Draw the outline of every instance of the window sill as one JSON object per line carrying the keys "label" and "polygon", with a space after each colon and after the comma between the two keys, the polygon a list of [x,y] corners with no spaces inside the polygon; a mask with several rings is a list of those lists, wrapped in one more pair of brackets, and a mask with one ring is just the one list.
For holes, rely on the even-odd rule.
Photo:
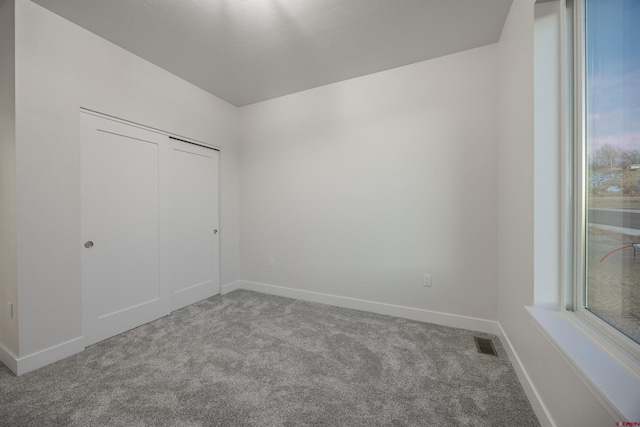
{"label": "window sill", "polygon": [[623,354],[619,358],[610,353],[598,339],[592,336],[588,331],[589,327],[570,313],[534,307],[526,307],[533,318],[537,327],[543,335],[563,357],[580,378],[615,419],[622,421],[640,421],[640,377],[626,364],[622,362]]}

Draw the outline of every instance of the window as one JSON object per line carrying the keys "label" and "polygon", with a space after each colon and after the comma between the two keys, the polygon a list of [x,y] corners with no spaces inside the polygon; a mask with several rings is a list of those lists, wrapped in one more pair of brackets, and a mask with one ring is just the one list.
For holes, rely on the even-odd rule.
{"label": "window", "polygon": [[[605,191],[598,195],[593,178],[597,165],[593,165],[598,141],[594,136],[607,129],[596,129],[596,120],[609,120],[618,127],[628,122],[629,111],[639,98],[636,91],[633,98],[629,98],[638,85],[630,82],[620,70],[630,69],[628,58],[640,58],[634,46],[618,46],[618,65],[608,67],[624,77],[607,81],[594,79],[598,72],[604,77],[606,55],[598,58],[598,50],[614,49],[599,39],[610,40],[615,37],[617,45],[629,44],[625,37],[631,37],[631,44],[639,38],[630,31],[638,31],[638,14],[627,10],[640,0],[625,1],[613,0],[561,0],[557,2],[537,2],[535,6],[534,51],[534,209],[534,306],[526,307],[537,329],[570,366],[614,420],[640,420],[640,345],[626,333],[612,325],[615,320],[610,312],[596,312],[600,294],[594,291],[594,286],[610,287],[609,302],[614,301],[612,313],[620,316],[634,288],[627,286],[627,296],[622,295],[620,281],[624,280],[632,262],[640,262],[640,251],[636,250],[636,260],[633,260],[633,246],[614,251],[627,243],[619,244],[632,224],[610,225],[593,223],[598,219],[589,214],[589,207],[596,209],[597,197],[609,195],[620,203],[630,196],[618,191]],[[600,18],[608,14],[593,9],[595,3],[599,7],[618,8],[617,19],[608,18],[611,28],[605,27],[595,31],[585,16]],[[598,268],[601,258],[610,253],[603,263],[614,260],[618,263],[609,267],[610,277],[600,283],[594,283],[594,268]],[[599,229],[606,232],[617,231],[609,241],[596,234]],[[629,213],[626,206],[611,208],[620,217]],[[608,249],[598,254],[595,246],[598,238]],[[581,413],[597,416],[602,413],[595,407]],[[608,143],[612,144],[619,132],[610,132]],[[633,168],[617,165],[619,175]],[[619,100],[607,105],[597,93],[609,95],[604,101]],[[599,93],[597,83],[609,85]],[[638,319],[627,313],[627,320]],[[600,114],[596,108],[602,102]]]}
{"label": "window", "polygon": [[576,207],[578,222],[576,226],[577,258],[575,304],[576,311],[638,359],[640,352],[640,0],[584,0],[575,2],[576,15],[581,18],[576,20],[576,74],[579,78],[576,87],[577,108],[576,147]]}

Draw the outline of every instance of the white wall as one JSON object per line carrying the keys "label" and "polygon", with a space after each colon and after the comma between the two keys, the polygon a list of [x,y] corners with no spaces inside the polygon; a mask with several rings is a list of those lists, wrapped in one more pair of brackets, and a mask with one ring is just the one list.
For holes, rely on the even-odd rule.
{"label": "white wall", "polygon": [[[499,43],[499,67],[498,148],[498,319],[502,326],[550,417],[556,426],[603,426],[616,424],[604,408],[558,353],[533,325],[532,319],[525,310],[525,305],[534,305],[534,185],[548,185],[547,178],[534,175],[534,10],[533,0],[514,0]],[[559,182],[551,183],[556,192]]]}
{"label": "white wall", "polygon": [[15,356],[18,352],[18,325],[17,308],[13,320],[9,317],[8,302],[17,302],[17,280],[16,276],[17,266],[16,256],[15,179],[15,25],[15,9],[14,0],[0,0],[0,360],[7,361],[10,356],[7,350]]}
{"label": "white wall", "polygon": [[[241,108],[241,278],[246,281],[493,320],[496,316],[496,121],[496,46],[493,45],[346,81]],[[423,273],[432,273],[433,288],[423,288]],[[275,258],[276,268],[269,268],[269,258]]]}
{"label": "white wall", "polygon": [[80,228],[80,149],[79,132],[80,108],[83,107],[217,145],[222,148],[220,168],[221,246],[221,283],[233,282],[238,276],[238,194],[237,111],[233,106],[77,26],[27,0],[16,0],[16,85],[18,286],[20,302],[20,358],[29,357],[35,353],[81,337]]}

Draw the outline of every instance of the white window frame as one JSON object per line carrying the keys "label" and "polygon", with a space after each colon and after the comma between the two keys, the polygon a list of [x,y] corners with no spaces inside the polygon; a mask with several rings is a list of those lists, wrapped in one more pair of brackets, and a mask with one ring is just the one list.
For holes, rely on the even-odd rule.
{"label": "white window frame", "polygon": [[[578,201],[582,188],[576,188],[575,182],[585,182],[575,176],[580,164],[576,164],[576,111],[580,111],[573,101],[576,100],[574,83],[584,83],[584,76],[577,82],[574,78],[574,71],[582,59],[582,51],[574,48],[574,32],[583,30],[582,24],[577,30],[573,20],[579,15],[573,13],[572,0],[556,0],[549,2],[553,7],[544,6],[547,0],[538,0],[536,6],[545,11],[541,16],[554,9],[550,16],[555,16],[551,21],[544,19],[534,21],[534,101],[549,104],[534,116],[534,131],[535,149],[540,148],[544,155],[534,167],[534,186],[545,194],[551,194],[552,200],[544,200],[547,204],[542,211],[534,211],[534,228],[558,230],[554,235],[538,233],[539,257],[534,258],[534,305],[526,307],[534,326],[615,421],[640,421],[640,363],[611,338],[617,331],[588,311],[581,313],[577,310],[576,287],[582,274],[576,264],[577,257],[584,252],[576,242],[584,242],[583,229],[576,224]],[[548,164],[557,164],[560,168],[556,180],[548,179]],[[605,332],[600,332],[593,322],[601,324]],[[557,253],[557,257],[543,257],[548,253]],[[536,44],[540,50],[539,56],[535,56]],[[556,54],[553,47],[556,43],[560,50]],[[542,401],[545,414],[552,420]],[[554,122],[554,113],[559,116],[558,122]],[[558,95],[554,102],[553,94]]]}
{"label": "white window frame", "polygon": [[567,0],[567,14],[572,17],[573,31],[569,31],[573,38],[573,43],[567,45],[573,47],[573,69],[569,71],[574,95],[573,110],[573,126],[572,149],[573,157],[572,168],[573,208],[571,221],[573,241],[572,256],[567,258],[573,260],[572,279],[569,284],[570,291],[566,303],[567,310],[572,310],[580,321],[585,323],[599,339],[605,340],[605,345],[610,345],[615,352],[621,354],[631,369],[640,375],[640,345],[624,334],[585,308],[586,302],[586,282],[587,196],[588,190],[586,181],[587,177],[586,132],[586,93],[585,86],[586,82],[585,63],[585,23],[586,13],[585,0],[576,0],[572,3]]}

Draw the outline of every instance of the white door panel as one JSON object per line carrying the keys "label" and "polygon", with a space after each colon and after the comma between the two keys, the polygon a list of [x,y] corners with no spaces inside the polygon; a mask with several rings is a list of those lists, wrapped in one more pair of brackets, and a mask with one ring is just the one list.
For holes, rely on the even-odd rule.
{"label": "white door panel", "polygon": [[168,314],[168,300],[161,298],[159,270],[159,205],[160,191],[159,184],[161,141],[158,135],[115,122],[83,114],[82,133],[82,232],[83,244],[90,241],[94,244],[91,248],[82,247],[82,274],[84,298],[86,346]]}
{"label": "white door panel", "polygon": [[170,160],[169,196],[171,201],[169,209],[169,235],[171,311],[219,293],[218,264],[218,242],[217,225],[218,151],[179,141],[172,141]]}

